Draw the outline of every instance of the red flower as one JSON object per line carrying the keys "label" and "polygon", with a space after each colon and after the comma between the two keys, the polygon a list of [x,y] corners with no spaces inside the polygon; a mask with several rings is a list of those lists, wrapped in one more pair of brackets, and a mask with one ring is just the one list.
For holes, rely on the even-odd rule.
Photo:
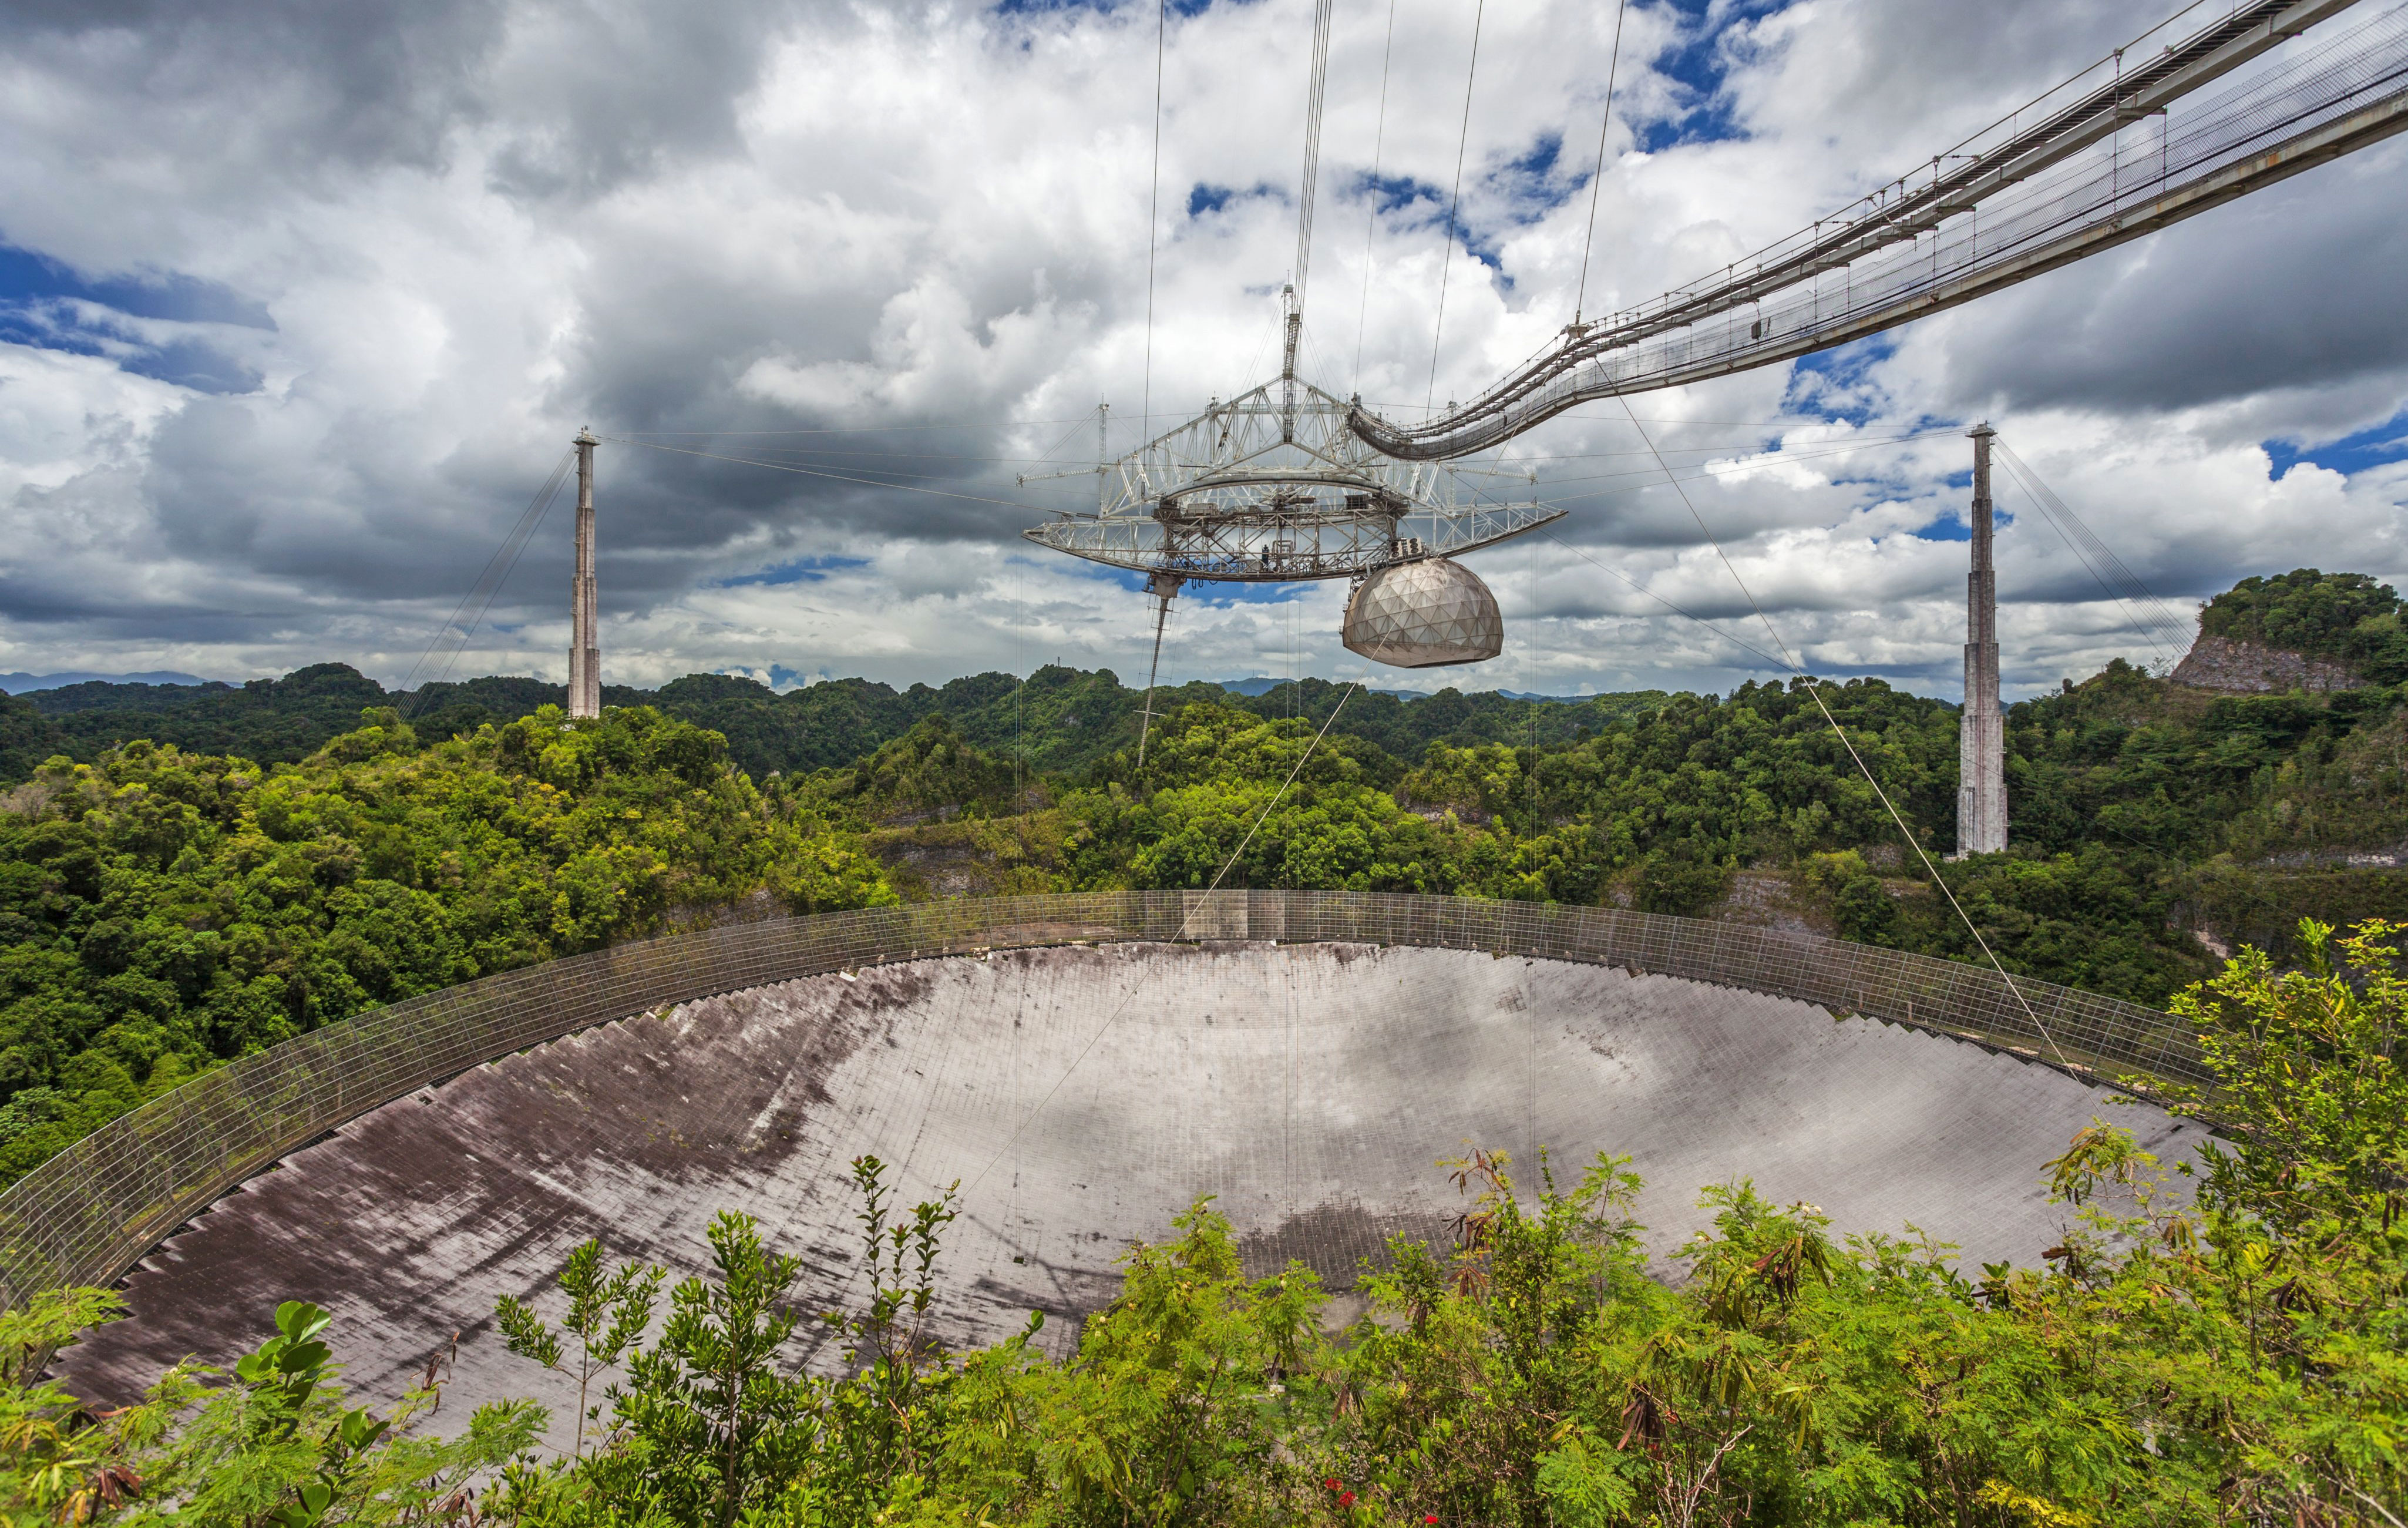
{"label": "red flower", "polygon": [[1436,1524],[1440,1520],[1436,1514],[1426,1514],[1424,1521],[1426,1524]]}
{"label": "red flower", "polygon": [[1351,1507],[1354,1501],[1354,1495],[1351,1491],[1341,1492],[1339,1497],[1339,1505],[1342,1507]]}
{"label": "red flower", "polygon": [[1335,1492],[1340,1489],[1340,1484],[1339,1480],[1333,1478],[1326,1478],[1324,1482],[1326,1489]]}

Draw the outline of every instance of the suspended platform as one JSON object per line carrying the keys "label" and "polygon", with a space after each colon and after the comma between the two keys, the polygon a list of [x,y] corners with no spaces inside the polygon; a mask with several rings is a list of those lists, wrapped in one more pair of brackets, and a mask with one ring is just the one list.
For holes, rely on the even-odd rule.
{"label": "suspended platform", "polygon": [[1023,532],[1028,540],[1057,552],[1151,575],[1238,582],[1282,582],[1360,577],[1392,563],[1455,555],[1508,540],[1560,519],[1568,512],[1526,497],[1535,476],[1499,468],[1395,459],[1364,443],[1348,425],[1354,405],[1290,375],[1225,402],[1215,399],[1202,414],[1095,469],[1105,477],[1096,513],[1065,513]]}

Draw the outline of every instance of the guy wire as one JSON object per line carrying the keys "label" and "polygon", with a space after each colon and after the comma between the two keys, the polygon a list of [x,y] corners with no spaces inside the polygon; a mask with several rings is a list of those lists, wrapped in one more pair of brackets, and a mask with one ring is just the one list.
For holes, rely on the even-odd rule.
{"label": "guy wire", "polygon": [[875,487],[961,500],[1006,506],[1040,514],[1051,512],[1035,506],[985,495],[967,494],[929,488],[911,483],[889,481],[664,444],[659,442],[615,436],[604,436],[597,438],[608,443],[633,445],[653,450]]}
{"label": "guy wire", "polygon": [[1317,191],[1318,161],[1326,91],[1328,49],[1334,0],[1316,0],[1309,79],[1303,166],[1299,189],[1298,238],[1294,279],[1297,311],[1303,309],[1306,297]]}
{"label": "guy wire", "polygon": [[1588,272],[1611,125],[1611,113],[1614,94],[1620,41],[1628,0],[1619,0],[1609,65],[1608,83],[1601,123],[1597,166],[1592,181],[1592,205],[1588,220],[1573,324],[1580,324],[1584,310],[1585,281]]}
{"label": "guy wire", "polygon": [[[1197,912],[1219,887],[1237,859],[1242,856],[1265,821],[1279,805],[1328,733],[1347,701],[1368,674],[1368,664],[1356,678],[1348,682],[1325,722],[1270,800],[1266,805],[1206,888],[1205,896],[1187,910],[1171,943],[1183,942]],[[1119,1003],[1087,1040],[1008,1139],[969,1181],[968,1188],[973,1191],[1003,1156],[1013,1149],[1027,1127],[1127,1009],[1154,967],[1141,968],[1137,979],[1126,987]]]}
{"label": "guy wire", "polygon": [[1156,255],[1158,223],[1159,167],[1165,49],[1168,0],[1158,0],[1156,76],[1154,111],[1153,151],[1149,203],[1149,238],[1147,314],[1140,428],[1140,440],[1150,425],[1151,350],[1154,332]]}
{"label": "guy wire", "polygon": [[[1802,669],[1681,484],[1663,468],[1668,482],[1671,482],[1688,511],[1772,640],[1794,674],[1805,681],[1806,690],[1901,834],[2017,1002],[2033,1028],[2069,1072],[2076,1070],[2049,1032],[1957,899],[1858,752],[1820,696],[1820,681]],[[1624,398],[1624,412],[1651,453],[1656,450],[1652,439]]]}
{"label": "guy wire", "polygon": [[2085,565],[2110,598],[2122,604],[2144,638],[2159,647],[2169,657],[2178,659],[2188,643],[2190,623],[2174,614],[2131,570],[2003,440],[1993,439],[1993,446],[2012,478],[2030,496],[2060,537]]}
{"label": "guy wire", "polygon": [[[463,599],[398,687],[410,697],[398,710],[405,718],[418,714],[424,705],[425,690],[445,679],[477,628],[562,487],[577,454],[573,447],[565,454],[525,509]],[[422,685],[437,653],[449,642],[453,648]]]}
{"label": "guy wire", "polygon": [[1368,315],[1368,298],[1373,267],[1374,235],[1380,196],[1379,178],[1384,137],[1384,107],[1388,87],[1392,51],[1396,0],[1390,0],[1383,43],[1382,82],[1375,128],[1375,142],[1367,210],[1366,252],[1361,297],[1358,307],[1358,337],[1354,370],[1354,391],[1359,396],[1361,384],[1362,357]]}
{"label": "guy wire", "polygon": [[1447,285],[1460,202],[1460,185],[1463,164],[1468,147],[1468,130],[1482,25],[1484,19],[1484,0],[1476,7],[1455,171],[1443,247],[1440,284],[1434,324],[1433,355],[1424,413],[1430,411],[1435,396],[1435,376],[1439,366]]}

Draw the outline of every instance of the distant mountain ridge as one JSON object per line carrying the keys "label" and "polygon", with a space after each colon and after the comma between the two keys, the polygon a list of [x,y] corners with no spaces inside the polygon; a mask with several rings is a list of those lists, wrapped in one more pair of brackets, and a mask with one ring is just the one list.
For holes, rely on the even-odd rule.
{"label": "distant mountain ridge", "polygon": [[[968,741],[1051,772],[1078,773],[1135,742],[1144,692],[1124,686],[1113,672],[1047,666],[1022,682],[996,671],[902,689],[859,678],[828,680],[781,693],[749,677],[695,673],[652,690],[606,685],[605,705],[647,705],[725,735],[733,760],[755,778],[850,765],[932,716],[945,715]],[[22,780],[53,754],[87,761],[109,747],[140,737],[192,752],[237,755],[271,763],[295,762],[359,725],[363,709],[393,706],[422,737],[449,736],[566,702],[565,686],[527,677],[492,676],[395,693],[343,664],[320,664],[277,679],[186,686],[94,681],[0,699],[0,784]],[[1295,717],[1317,728],[1345,695],[1338,733],[1363,739],[1403,759],[1418,758],[1429,742],[1544,745],[1572,742],[1633,711],[1651,710],[1670,698],[1656,691],[1546,701],[1447,689],[1429,695],[1360,689],[1309,678],[1246,694],[1203,681],[1156,688],[1157,716],[1196,702],[1231,706],[1268,718]]]}
{"label": "distant mountain ridge", "polygon": [[106,673],[87,671],[66,671],[46,674],[20,672],[0,673],[0,691],[12,695],[88,684],[198,686],[211,683],[197,676],[179,671],[161,670],[131,673]]}

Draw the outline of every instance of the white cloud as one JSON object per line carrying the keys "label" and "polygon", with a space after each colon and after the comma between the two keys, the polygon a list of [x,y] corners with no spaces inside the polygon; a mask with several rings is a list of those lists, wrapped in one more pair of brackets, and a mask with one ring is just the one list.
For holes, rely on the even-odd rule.
{"label": "white cloud", "polygon": [[[1014,480],[1091,458],[1093,405],[1110,399],[1115,445],[1258,381],[1275,367],[1275,290],[1294,264],[1306,0],[1216,5],[1169,25],[1148,324],[1155,12],[792,3],[702,7],[475,0],[320,15],[225,3],[93,20],[73,10],[0,21],[0,239],[73,267],[75,282],[179,281],[236,314],[132,317],[36,293],[0,362],[0,661],[16,668],[183,669],[235,677],[341,657],[392,681],[407,671],[580,424],[602,430],[604,643],[610,679],[650,684],[698,670],[860,673],[898,683],[1060,659],[1143,676],[1151,608],[1122,582],[1019,542],[1033,510],[1091,502],[1092,479]],[[1698,528],[1702,517],[1780,636],[1817,664],[1954,691],[1965,553],[1934,528],[1962,511],[1963,423],[1985,414],[2141,576],[2175,603],[2303,560],[2400,575],[2401,469],[2364,456],[2276,474],[2262,441],[2317,447],[2395,418],[2408,394],[2408,305],[2398,261],[2408,151],[2394,145],[2323,169],[2142,244],[1919,325],[1835,368],[1755,374],[1633,401],[1645,441],[1613,404],[1586,407],[1512,445],[1573,518],[1477,560],[1509,613],[1507,656],[1479,670],[1375,673],[1374,683],[1550,690],[1734,683],[1766,663],[1608,575],[1601,563],[1762,648],[1775,645]],[[1464,151],[1464,215],[1491,267],[1440,238],[1463,118],[1469,13],[1436,0],[1400,0],[1379,120],[1385,6],[1340,7],[1335,27],[1307,354],[1320,382],[1402,411],[1467,393],[1548,340],[1580,294],[1611,9],[1555,1],[1487,9]],[[1589,312],[1648,296],[1811,219],[2113,46],[2125,20],[2067,0],[1995,7],[1806,0],[1795,5],[1632,11],[1584,289]],[[2001,573],[2011,688],[2148,652],[2040,517],[2002,490]],[[1358,670],[1337,642],[1339,586],[1273,599],[1181,600],[1165,648],[1166,678]],[[562,670],[566,514],[557,510],[458,670]],[[207,391],[137,374],[177,346]],[[1701,106],[1719,133],[1660,144],[1664,128]],[[1432,377],[1433,307],[1445,266],[1446,326]],[[1363,198],[1377,132],[1384,210]]]}

